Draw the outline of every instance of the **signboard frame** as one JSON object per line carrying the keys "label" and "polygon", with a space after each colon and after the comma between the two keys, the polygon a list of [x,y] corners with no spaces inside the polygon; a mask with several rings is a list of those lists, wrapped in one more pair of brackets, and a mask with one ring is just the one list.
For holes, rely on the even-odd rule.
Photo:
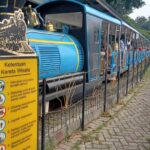
{"label": "signboard frame", "polygon": [[36,116],[37,120],[37,137],[36,141],[37,145],[36,148],[37,146],[37,150],[39,149],[39,88],[38,90],[39,86],[39,69],[38,68],[39,64],[38,57],[35,55],[21,55],[23,56],[9,55],[7,56],[6,54],[5,56],[3,55],[0,56],[0,61],[3,60],[12,60],[19,59],[17,60],[22,59],[22,60],[25,59],[36,59],[37,65],[37,88],[36,86],[37,92],[37,107],[36,105],[37,109],[37,118]]}

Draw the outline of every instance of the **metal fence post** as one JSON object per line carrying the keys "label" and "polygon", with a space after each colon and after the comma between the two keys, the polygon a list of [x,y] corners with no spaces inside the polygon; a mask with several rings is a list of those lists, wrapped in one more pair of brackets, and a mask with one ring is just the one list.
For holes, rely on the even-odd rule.
{"label": "metal fence post", "polygon": [[144,65],[143,74],[145,74],[145,58],[143,61]]}
{"label": "metal fence post", "polygon": [[104,98],[103,111],[106,112],[106,107],[107,103],[106,105],[107,101],[107,55],[106,53],[105,60],[105,83],[104,94]]}
{"label": "metal fence post", "polygon": [[108,51],[109,47],[108,49],[109,41],[110,28],[110,24],[108,22],[107,27],[107,46],[105,50],[105,78],[104,76],[105,80],[105,84],[104,95],[104,99],[103,108],[104,112],[106,112],[107,98],[107,82],[108,78],[107,80],[108,66]]}
{"label": "metal fence post", "polygon": [[117,91],[117,103],[119,103],[120,93],[120,76],[121,62],[121,57],[120,59],[121,55],[121,53],[122,52],[118,51],[118,70],[117,74],[118,78]]}
{"label": "metal fence post", "polygon": [[[139,62],[137,60],[137,84],[139,80],[138,81],[139,77]],[[137,56],[136,57],[137,59]]]}
{"label": "metal fence post", "polygon": [[[119,41],[119,45],[118,58],[117,60],[118,62],[117,61],[118,65],[117,69],[118,67],[117,72],[118,79],[117,90],[117,103],[119,103],[120,93],[120,78],[121,64],[121,51],[120,44],[120,40]],[[119,39],[122,39],[121,38],[121,33],[122,31],[120,26]]]}
{"label": "metal fence post", "polygon": [[133,58],[132,63],[133,67],[133,71],[132,84],[132,89],[134,86],[134,74],[135,76],[134,72],[135,66],[134,60],[135,58],[134,54],[135,56],[135,48],[133,51]]}
{"label": "metal fence post", "polygon": [[84,131],[84,122],[85,118],[84,120],[85,114],[85,91],[86,77],[86,73],[83,73],[83,94],[82,107],[82,119],[81,126],[81,130]]}
{"label": "metal fence post", "polygon": [[142,61],[140,61],[140,80],[142,80]]}
{"label": "metal fence post", "polygon": [[144,58],[144,73],[145,75],[146,67],[146,58]]}
{"label": "metal fence post", "polygon": [[43,88],[42,93],[43,91],[42,96],[42,126],[41,129],[42,127],[41,132],[41,150],[44,150],[45,148],[45,103],[46,89],[46,79],[43,79],[43,86],[42,90]]}
{"label": "metal fence post", "polygon": [[144,58],[144,74],[145,74],[146,62]]}
{"label": "metal fence post", "polygon": [[128,89],[129,83],[129,79],[130,67],[130,50],[128,53],[128,67],[127,74],[127,78],[126,91],[126,97],[128,94]]}

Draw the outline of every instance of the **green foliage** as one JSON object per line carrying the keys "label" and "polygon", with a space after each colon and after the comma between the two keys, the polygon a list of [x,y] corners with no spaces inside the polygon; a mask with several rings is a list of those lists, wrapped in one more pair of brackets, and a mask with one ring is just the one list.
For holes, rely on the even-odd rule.
{"label": "green foliage", "polygon": [[45,146],[45,150],[54,150],[56,144],[53,139],[49,137],[48,141],[47,141]]}
{"label": "green foliage", "polygon": [[143,16],[139,17],[138,16],[135,20],[138,25],[140,25],[146,22],[148,20]]}
{"label": "green foliage", "polygon": [[150,30],[150,16],[148,19],[143,16],[139,17],[138,16],[135,20],[138,25],[143,29]]}
{"label": "green foliage", "polygon": [[131,19],[128,15],[127,17],[128,14],[132,13],[132,12],[134,8],[139,8],[146,4],[145,3],[143,0],[104,0],[113,7],[123,18],[127,21],[129,25],[131,25],[137,30],[150,40],[150,16],[148,19],[142,16],[143,17],[137,17],[136,20]]}
{"label": "green foliage", "polygon": [[[150,40],[150,30],[147,30],[145,27],[145,29],[140,26],[140,24],[139,24],[134,20],[130,18],[130,17],[126,15],[125,17],[124,15],[124,19],[137,30],[146,37]],[[145,19],[141,19],[142,21]]]}
{"label": "green foliage", "polygon": [[139,8],[143,6],[144,4],[145,6],[145,2],[142,0],[104,0],[113,7],[118,13],[122,15],[129,14],[133,11],[134,8]]}

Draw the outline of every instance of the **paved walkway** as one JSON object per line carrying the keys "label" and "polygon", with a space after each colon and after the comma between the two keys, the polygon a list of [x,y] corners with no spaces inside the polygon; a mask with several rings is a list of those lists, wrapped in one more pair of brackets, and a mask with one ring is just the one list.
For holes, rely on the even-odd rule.
{"label": "paved walkway", "polygon": [[[142,84],[144,84],[141,89],[130,101],[127,105],[123,107],[121,111],[117,112],[113,117],[109,118],[109,120],[103,118],[103,125],[102,122],[102,117],[98,119],[92,123],[88,126],[86,131],[77,133],[70,138],[67,142],[63,142],[55,149],[58,150],[150,150],[150,79]],[[90,128],[91,129],[93,130],[89,132]]]}

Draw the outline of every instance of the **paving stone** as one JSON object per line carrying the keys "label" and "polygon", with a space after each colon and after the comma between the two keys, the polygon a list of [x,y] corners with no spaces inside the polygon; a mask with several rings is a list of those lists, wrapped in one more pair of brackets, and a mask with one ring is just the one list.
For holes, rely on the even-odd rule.
{"label": "paving stone", "polygon": [[121,143],[119,142],[114,142],[114,144],[117,150],[120,149],[118,150],[123,149],[123,147]]}
{"label": "paving stone", "polygon": [[143,145],[139,145],[138,148],[138,150],[145,150],[145,147]]}
{"label": "paving stone", "polygon": [[58,148],[58,149],[62,148],[62,150],[64,149],[65,150],[70,150],[70,146],[68,146],[64,144],[60,144]]}
{"label": "paving stone", "polygon": [[122,145],[124,146],[128,145],[127,141],[123,138],[122,138],[120,139],[119,139]]}

